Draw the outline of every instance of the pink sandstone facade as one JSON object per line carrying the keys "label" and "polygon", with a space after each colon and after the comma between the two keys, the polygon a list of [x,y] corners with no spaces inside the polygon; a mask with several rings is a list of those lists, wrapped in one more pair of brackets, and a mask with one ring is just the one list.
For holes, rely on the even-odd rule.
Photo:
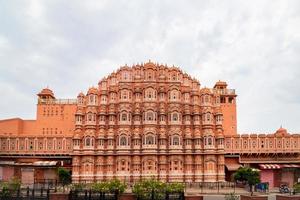
{"label": "pink sandstone facade", "polygon": [[55,169],[60,165],[72,169],[72,176],[73,182],[87,182],[100,181],[118,178],[128,182],[133,182],[142,178],[153,177],[166,181],[189,182],[217,182],[231,179],[230,175],[242,165],[255,167],[261,170],[262,180],[276,186],[281,182],[294,183],[300,176],[299,169],[300,135],[296,134],[289,134],[283,127],[273,134],[259,134],[241,135],[237,134],[236,97],[235,91],[227,88],[226,82],[217,82],[213,88],[201,88],[199,82],[175,67],[168,67],[150,62],[130,67],[125,66],[100,81],[97,88],[90,88],[86,94],[80,93],[76,99],[56,99],[51,89],[44,89],[38,94],[37,119],[33,120],[9,119],[0,121],[0,179],[6,180],[13,176],[19,176],[23,182],[33,182],[38,179],[56,179]]}

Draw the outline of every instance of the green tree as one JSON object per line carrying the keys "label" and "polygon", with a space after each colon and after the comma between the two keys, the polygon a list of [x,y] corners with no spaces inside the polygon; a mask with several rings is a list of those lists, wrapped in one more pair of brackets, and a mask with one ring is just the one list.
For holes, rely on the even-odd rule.
{"label": "green tree", "polygon": [[65,190],[65,185],[67,185],[71,183],[71,174],[70,170],[68,170],[64,168],[59,167],[58,169],[58,173],[59,181],[62,185],[63,186],[63,190]]}
{"label": "green tree", "polygon": [[240,181],[244,183],[244,184],[248,184],[250,188],[251,196],[253,193],[253,186],[260,182],[260,178],[259,171],[255,169],[248,167],[241,167],[235,172],[233,176],[235,181]]}

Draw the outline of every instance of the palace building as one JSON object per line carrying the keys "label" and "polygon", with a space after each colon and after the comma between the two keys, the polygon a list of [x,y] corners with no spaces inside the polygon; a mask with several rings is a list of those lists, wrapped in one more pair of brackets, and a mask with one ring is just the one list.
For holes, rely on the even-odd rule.
{"label": "palace building", "polygon": [[269,182],[271,187],[276,186],[282,182],[293,184],[300,176],[300,156],[300,134],[289,134],[286,129],[281,128],[273,134],[237,134],[236,96],[235,89],[227,89],[227,82],[217,81],[213,88],[201,87],[199,81],[182,72],[179,68],[156,64],[149,62],[130,67],[125,66],[99,81],[97,88],[93,87],[89,88],[85,94],[81,93],[74,99],[57,99],[52,91],[47,88],[38,93],[37,114],[36,120],[23,120],[18,118],[12,119],[0,120],[0,179],[7,180],[13,176],[19,176],[23,183],[32,183],[40,179],[57,179],[56,168],[61,166],[72,169],[72,182],[86,182],[103,181],[116,178],[129,182],[151,177],[170,182],[222,182],[231,180],[231,174],[241,166],[250,166],[261,170],[261,181]]}

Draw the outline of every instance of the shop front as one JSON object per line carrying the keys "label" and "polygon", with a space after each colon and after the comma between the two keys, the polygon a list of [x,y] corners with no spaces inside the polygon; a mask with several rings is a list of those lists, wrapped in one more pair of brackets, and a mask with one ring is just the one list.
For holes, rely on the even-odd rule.
{"label": "shop front", "polygon": [[286,184],[290,187],[291,187],[297,182],[300,177],[300,165],[296,164],[259,164],[260,172],[260,176],[261,182],[268,182],[270,188],[277,187],[279,187],[281,183],[282,184]]}
{"label": "shop front", "polygon": [[0,164],[0,181],[8,181],[15,177],[19,179],[23,185],[32,186],[35,184],[33,183],[41,182],[47,180],[57,180],[57,169],[60,165],[61,167],[61,162],[55,161],[44,161],[26,162],[6,161],[2,161]]}

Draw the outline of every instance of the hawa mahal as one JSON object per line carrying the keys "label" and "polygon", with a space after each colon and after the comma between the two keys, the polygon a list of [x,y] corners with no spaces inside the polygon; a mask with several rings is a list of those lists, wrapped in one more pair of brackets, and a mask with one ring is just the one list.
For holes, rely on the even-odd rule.
{"label": "hawa mahal", "polygon": [[98,87],[89,88],[86,93],[79,93],[76,99],[57,99],[51,89],[45,88],[38,95],[36,120],[23,120],[19,118],[0,120],[0,180],[8,180],[13,176],[18,176],[26,185],[41,179],[57,179],[56,169],[60,166],[72,169],[72,182],[90,182],[107,180],[115,178],[121,179],[127,182],[133,182],[143,178],[154,177],[164,181],[175,182],[216,182],[231,181],[231,174],[242,166],[250,166],[259,169],[262,182],[269,182],[270,187],[278,186],[282,181],[291,184],[297,182],[300,175],[300,134],[289,134],[286,129],[280,128],[275,133],[267,134],[237,134],[236,96],[235,89],[227,89],[227,82],[217,81],[213,88],[200,87],[199,81],[182,72],[179,68],[156,64],[150,61],[133,67],[125,66],[99,81]]}

